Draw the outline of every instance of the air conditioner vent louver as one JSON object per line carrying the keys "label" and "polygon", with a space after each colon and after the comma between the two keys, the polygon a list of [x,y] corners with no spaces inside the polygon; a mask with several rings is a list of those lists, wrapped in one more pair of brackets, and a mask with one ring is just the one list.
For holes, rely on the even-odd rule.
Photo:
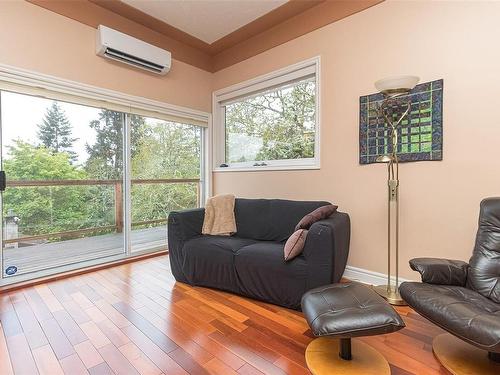
{"label": "air conditioner vent louver", "polygon": [[96,51],[97,55],[128,64],[132,66],[158,74],[164,75],[170,70],[171,62],[171,53],[130,36],[102,25],[99,25],[96,40]]}
{"label": "air conditioner vent louver", "polygon": [[110,58],[127,63],[131,64],[138,67],[152,71],[158,73],[162,73],[162,66],[154,63],[149,62],[145,60],[111,48],[107,48],[104,53],[104,55]]}

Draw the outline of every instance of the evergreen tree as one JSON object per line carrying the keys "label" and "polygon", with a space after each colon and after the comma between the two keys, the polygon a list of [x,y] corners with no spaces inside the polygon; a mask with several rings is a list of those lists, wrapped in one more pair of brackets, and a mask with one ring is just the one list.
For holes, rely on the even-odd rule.
{"label": "evergreen tree", "polygon": [[43,146],[55,153],[66,152],[70,155],[72,161],[76,161],[76,154],[71,149],[74,143],[77,139],[71,137],[72,133],[72,127],[66,116],[65,112],[60,107],[58,103],[54,101],[51,106],[46,111],[42,124],[38,124],[38,131],[37,135]]}
{"label": "evergreen tree", "polygon": [[[89,126],[96,131],[96,139],[93,145],[86,144],[86,147],[89,157],[86,164],[86,169],[91,176],[98,179],[119,179],[122,177],[123,163],[123,138],[124,114],[119,112],[103,109],[99,114],[99,118],[90,122]],[[144,126],[145,122],[143,117],[135,115],[131,115],[131,152],[133,157],[144,135]]]}

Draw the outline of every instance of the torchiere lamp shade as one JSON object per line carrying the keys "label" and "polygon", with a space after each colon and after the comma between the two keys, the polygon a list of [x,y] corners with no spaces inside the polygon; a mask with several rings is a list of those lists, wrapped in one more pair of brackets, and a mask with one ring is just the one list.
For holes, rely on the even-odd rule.
{"label": "torchiere lamp shade", "polygon": [[407,93],[415,87],[419,81],[419,77],[415,76],[395,76],[381,79],[375,82],[375,86],[377,90],[386,95]]}

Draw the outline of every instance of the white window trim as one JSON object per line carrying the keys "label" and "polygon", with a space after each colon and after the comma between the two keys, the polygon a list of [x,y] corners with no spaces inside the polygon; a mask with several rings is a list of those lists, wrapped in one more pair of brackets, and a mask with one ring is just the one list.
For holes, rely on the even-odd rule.
{"label": "white window trim", "polygon": [[[320,153],[321,105],[321,68],[320,64],[321,60],[320,55],[312,58],[246,81],[215,91],[212,96],[212,108],[213,112],[212,125],[213,147],[213,172],[219,172],[289,170],[320,169]],[[225,136],[224,105],[240,97],[247,96],[255,92],[266,90],[292,80],[301,78],[314,73],[316,82],[316,118],[314,158],[265,161],[266,166],[253,166],[254,162],[236,163],[227,167],[219,167],[224,162],[225,148]]]}
{"label": "white window trim", "polygon": [[91,106],[163,119],[168,121],[187,120],[194,125],[208,127],[210,117],[209,113],[146,98],[127,94],[112,90],[85,84],[7,65],[0,63],[0,81],[4,90],[11,91],[79,104]]}

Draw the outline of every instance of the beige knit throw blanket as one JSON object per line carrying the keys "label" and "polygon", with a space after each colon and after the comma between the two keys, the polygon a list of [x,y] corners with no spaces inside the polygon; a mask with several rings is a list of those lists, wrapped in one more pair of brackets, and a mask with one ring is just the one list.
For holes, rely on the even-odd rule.
{"label": "beige knit throw blanket", "polygon": [[209,198],[206,203],[204,220],[202,230],[202,234],[215,235],[223,235],[228,236],[236,232],[236,224],[234,212],[235,196],[231,194],[227,194],[225,195],[219,195]]}

